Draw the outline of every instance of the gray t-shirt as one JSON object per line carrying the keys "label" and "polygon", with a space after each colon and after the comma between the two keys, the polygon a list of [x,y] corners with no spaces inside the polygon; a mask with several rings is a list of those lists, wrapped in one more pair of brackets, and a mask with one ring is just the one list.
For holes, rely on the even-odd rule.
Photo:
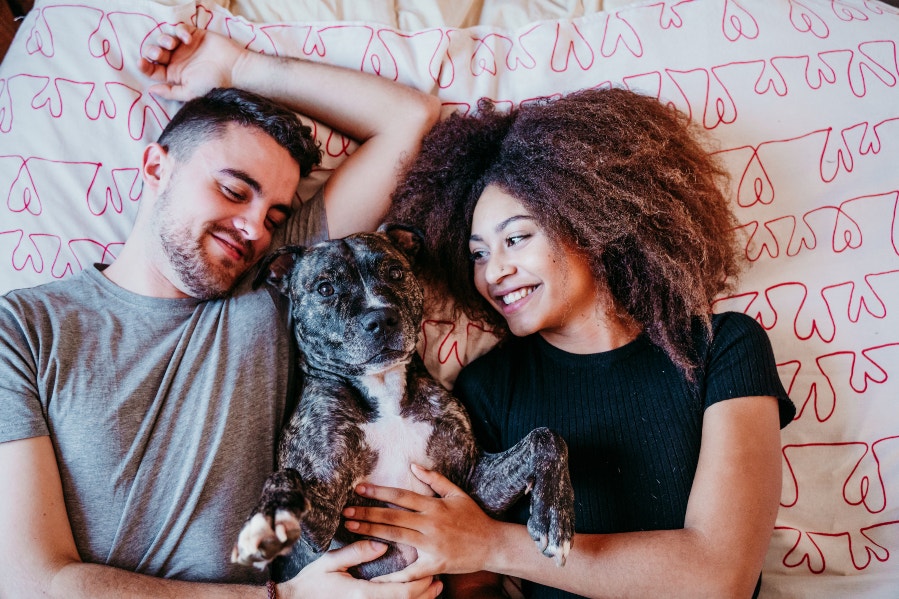
{"label": "gray t-shirt", "polygon": [[[285,300],[266,286],[253,292],[245,280],[232,297],[213,301],[151,298],[130,293],[109,281],[95,266],[68,279],[28,289],[12,291],[0,298],[0,442],[49,434],[54,445],[69,517],[82,560],[153,575],[195,581],[258,582],[263,578],[259,570],[230,564],[230,552],[241,525],[258,499],[263,482],[273,468],[276,437],[283,419],[290,378],[291,345]],[[313,200],[319,209],[302,211],[298,216],[325,224],[320,194]]]}

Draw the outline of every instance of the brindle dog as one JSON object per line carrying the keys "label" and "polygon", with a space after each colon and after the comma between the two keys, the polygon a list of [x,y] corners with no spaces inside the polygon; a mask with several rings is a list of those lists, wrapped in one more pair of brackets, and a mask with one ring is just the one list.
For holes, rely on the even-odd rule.
{"label": "brindle dog", "polygon": [[[340,526],[343,507],[369,502],[352,491],[362,481],[434,494],[410,473],[411,462],[437,471],[470,494],[489,515],[498,516],[529,491],[532,511],[526,526],[540,551],[563,566],[573,537],[573,495],[567,464],[567,446],[560,436],[545,428],[535,429],[511,449],[494,455],[478,449],[468,417],[460,402],[429,375],[417,353],[416,344],[422,320],[423,291],[410,266],[423,241],[416,231],[396,225],[307,247],[285,246],[264,261],[257,283],[264,279],[290,299],[292,324],[300,352],[300,362],[305,378],[299,403],[280,439],[277,470],[266,482],[259,503],[247,521],[234,548],[232,560],[262,568],[278,555],[291,555],[274,577],[286,580],[327,549],[347,544],[359,538]],[[375,561],[360,565],[353,575],[367,579],[401,569],[417,558],[414,548],[391,544],[387,552]]]}

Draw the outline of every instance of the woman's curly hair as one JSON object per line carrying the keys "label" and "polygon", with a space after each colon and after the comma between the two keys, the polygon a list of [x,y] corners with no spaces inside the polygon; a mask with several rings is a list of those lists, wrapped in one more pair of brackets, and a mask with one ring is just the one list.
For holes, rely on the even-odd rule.
{"label": "woman's curly hair", "polygon": [[501,114],[489,101],[482,100],[475,115],[454,114],[434,127],[424,141],[419,155],[407,168],[394,196],[388,220],[417,226],[424,234],[427,249],[421,263],[421,275],[440,292],[448,292],[468,316],[506,331],[504,319],[475,291],[468,245],[473,209],[485,186],[493,184],[520,201],[555,243],[583,254],[589,261],[598,286],[610,294],[620,317],[638,324],[691,380],[696,366],[692,334],[695,317],[699,317],[709,335],[711,302],[715,296],[726,290],[739,270],[736,247],[736,223],[722,191],[727,175],[702,144],[703,136],[684,114],[651,98],[622,89],[583,90],[557,99],[543,99]]}

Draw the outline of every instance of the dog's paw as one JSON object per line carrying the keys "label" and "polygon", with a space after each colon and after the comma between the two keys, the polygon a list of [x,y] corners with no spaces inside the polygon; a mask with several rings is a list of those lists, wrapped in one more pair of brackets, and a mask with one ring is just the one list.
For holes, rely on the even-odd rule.
{"label": "dog's paw", "polygon": [[275,514],[274,521],[260,513],[255,514],[244,526],[232,551],[231,561],[245,565],[252,565],[262,569],[277,556],[289,554],[293,545],[300,536],[301,532],[300,522],[294,514],[285,510],[278,510]]}
{"label": "dog's paw", "polygon": [[532,497],[531,514],[527,524],[528,531],[542,554],[553,559],[559,567],[564,565],[570,550],[574,534],[574,527],[573,506],[567,505],[565,500],[554,505],[549,505]]}

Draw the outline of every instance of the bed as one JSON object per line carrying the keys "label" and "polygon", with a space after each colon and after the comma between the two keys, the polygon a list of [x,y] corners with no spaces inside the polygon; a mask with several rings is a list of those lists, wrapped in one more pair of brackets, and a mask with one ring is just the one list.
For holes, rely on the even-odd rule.
{"label": "bed", "polygon": [[[740,310],[759,320],[772,339],[781,377],[799,411],[783,434],[783,493],[779,515],[764,568],[763,598],[897,597],[899,586],[899,178],[899,9],[876,0],[687,0],[530,2],[503,0],[362,2],[349,0],[261,1],[46,0],[37,2],[20,25],[0,71],[0,292],[66,277],[92,263],[112,261],[128,232],[142,193],[138,169],[142,147],[155,139],[178,105],[145,93],[148,83],[135,68],[142,43],[180,20],[221,32],[258,51],[344,65],[394,79],[440,96],[446,112],[468,111],[485,95],[502,107],[586,87],[624,86],[672,103],[705,127],[732,176],[730,196],[744,235],[748,269],[734,294],[717,300],[716,310]],[[491,345],[494,338],[478,323],[454,317],[449,305],[434,306],[423,325],[421,350],[430,368],[450,386],[460,367]],[[326,160],[298,190],[307,199],[355,145],[338,133],[316,125]]]}

